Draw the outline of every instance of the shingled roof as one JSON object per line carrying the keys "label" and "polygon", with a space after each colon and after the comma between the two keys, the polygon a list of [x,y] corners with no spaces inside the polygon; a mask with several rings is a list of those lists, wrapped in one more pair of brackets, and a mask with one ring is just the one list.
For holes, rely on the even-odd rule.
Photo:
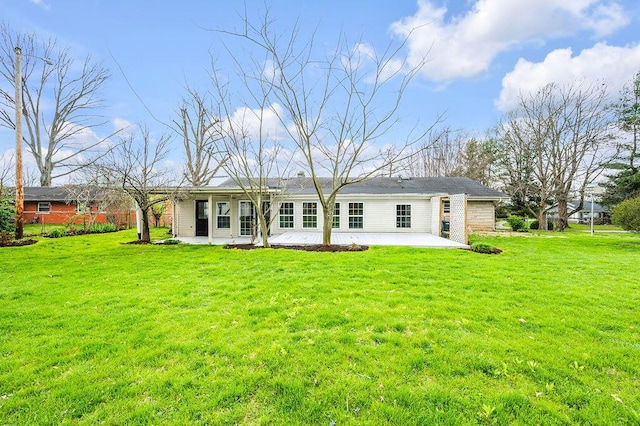
{"label": "shingled roof", "polygon": [[66,202],[69,192],[67,188],[63,187],[24,187],[24,200],[31,202],[44,202],[48,201],[61,202]]}
{"label": "shingled roof", "polygon": [[[347,185],[339,192],[343,194],[373,194],[377,195],[392,194],[465,194],[472,198],[506,198],[506,195],[466,177],[435,177],[401,178],[377,177],[361,182]],[[312,178],[308,177],[295,177],[283,181],[278,179],[267,179],[268,186],[273,189],[286,188],[286,192],[297,194],[315,194]],[[218,186],[232,188],[238,186],[232,179],[228,179]],[[331,178],[320,178],[323,187],[329,189],[331,182]]]}

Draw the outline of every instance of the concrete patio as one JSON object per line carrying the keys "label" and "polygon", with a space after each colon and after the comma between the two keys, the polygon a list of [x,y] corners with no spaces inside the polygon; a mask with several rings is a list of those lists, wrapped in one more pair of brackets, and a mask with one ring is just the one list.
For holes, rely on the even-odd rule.
{"label": "concrete patio", "polygon": [[[470,248],[467,245],[426,233],[332,233],[332,244],[345,245],[352,244],[374,246],[406,246],[420,248]],[[271,236],[268,241],[272,244],[283,245],[308,245],[321,244],[323,235],[319,232],[288,232],[283,234]],[[213,238],[211,244],[215,245],[236,244],[251,244],[250,238],[244,237],[235,238]],[[209,244],[209,237],[181,237],[177,239],[186,244]],[[256,240],[256,244],[260,245],[260,240]]]}

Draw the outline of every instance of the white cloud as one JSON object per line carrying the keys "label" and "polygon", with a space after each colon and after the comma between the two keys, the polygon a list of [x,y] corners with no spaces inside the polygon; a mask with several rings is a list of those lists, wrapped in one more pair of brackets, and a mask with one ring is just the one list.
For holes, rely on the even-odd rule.
{"label": "white cloud", "polygon": [[237,129],[241,129],[245,132],[252,138],[257,140],[260,136],[264,139],[274,141],[280,141],[288,137],[287,130],[283,127],[279,117],[283,115],[282,107],[278,104],[272,104],[270,107],[263,110],[259,109],[252,109],[248,107],[241,107],[235,110],[229,119],[235,124]]}
{"label": "white cloud", "polygon": [[444,82],[459,78],[468,78],[480,75],[488,70],[496,56],[523,43],[542,43],[546,40],[575,34],[581,31],[591,31],[597,38],[607,35],[629,23],[620,4],[600,0],[476,0],[470,10],[464,14],[447,18],[447,7],[436,7],[432,1],[418,0],[418,11],[413,15],[391,25],[391,31],[397,35],[408,36],[409,59],[412,64],[419,64],[425,57],[429,60],[422,70],[422,74],[431,80]]}
{"label": "white cloud", "polygon": [[42,0],[28,0],[32,3],[44,9],[44,10],[48,10],[51,9],[51,4],[46,2]]}
{"label": "white cloud", "polygon": [[521,59],[517,63],[512,71],[505,75],[502,81],[502,89],[499,97],[495,103],[499,110],[507,111],[515,106],[521,93],[530,93],[551,82],[563,84],[581,80],[588,82],[605,81],[608,85],[608,90],[614,94],[620,91],[624,84],[628,83],[633,76],[640,68],[640,45],[625,47],[610,46],[604,43],[599,43],[591,48],[584,50],[574,57],[571,48],[553,50],[549,53],[543,61],[536,63]]}
{"label": "white cloud", "polygon": [[118,132],[120,136],[126,136],[133,135],[136,131],[137,127],[134,124],[127,120],[122,118],[117,117],[112,120],[112,124],[114,129],[114,132]]}

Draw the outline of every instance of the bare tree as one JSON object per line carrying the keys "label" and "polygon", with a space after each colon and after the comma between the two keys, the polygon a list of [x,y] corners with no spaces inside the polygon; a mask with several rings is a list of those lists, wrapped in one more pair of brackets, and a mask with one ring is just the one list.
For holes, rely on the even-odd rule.
{"label": "bare tree", "polygon": [[462,168],[461,160],[466,140],[460,133],[447,127],[443,129],[435,129],[430,132],[426,141],[413,149],[411,155],[407,158],[397,167],[401,173],[414,177],[427,177],[456,176],[461,174]]}
{"label": "bare tree", "polygon": [[194,187],[206,186],[221,168],[228,158],[219,147],[221,136],[218,132],[220,119],[212,114],[214,109],[206,94],[202,94],[192,89],[187,89],[188,95],[184,98],[179,113],[181,119],[173,121],[181,136],[186,157],[185,172],[185,180]]}
{"label": "bare tree", "polygon": [[14,166],[13,155],[9,156],[4,156],[0,157],[0,199],[4,197],[6,192],[14,170]]}
{"label": "bare tree", "polygon": [[[404,59],[398,59],[404,47],[406,39],[398,43],[390,43],[385,50],[379,52],[362,42],[351,44],[342,36],[335,49],[315,55],[317,47],[313,35],[308,40],[301,37],[299,25],[295,25],[287,34],[277,34],[273,31],[268,11],[256,26],[245,16],[243,31],[220,31],[244,40],[251,48],[254,68],[251,77],[274,102],[282,107],[276,112],[301,156],[300,165],[309,172],[321,206],[323,215],[323,244],[330,245],[335,202],[337,195],[345,186],[363,181],[382,174],[410,155],[409,149],[423,140],[428,131],[417,132],[415,127],[401,135],[398,127],[401,102],[410,83],[423,64],[411,68]],[[240,55],[230,51],[238,66],[244,69]]]}
{"label": "bare tree", "polygon": [[149,213],[152,206],[175,197],[179,188],[171,172],[164,164],[169,152],[171,138],[164,134],[158,140],[153,139],[147,128],[140,128],[140,135],[134,135],[121,139],[120,143],[101,161],[100,168],[104,177],[104,181],[117,186],[135,201],[142,214],[142,227],[140,241],[150,242],[149,223]]}
{"label": "bare tree", "polygon": [[[211,74],[213,87],[219,102],[218,116],[223,118],[216,130],[222,136],[220,141],[222,150],[217,153],[221,157],[219,163],[251,203],[251,212],[243,217],[257,218],[258,224],[248,223],[252,230],[251,236],[254,240],[259,233],[264,247],[271,247],[268,238],[271,224],[277,215],[273,214],[274,204],[280,203],[285,195],[286,178],[288,174],[292,156],[283,147],[274,131],[269,125],[273,120],[275,106],[269,104],[270,85],[261,85],[255,90],[248,90],[249,99],[244,99],[239,95],[230,93],[228,85],[222,83],[214,66]],[[242,105],[249,103],[257,108],[233,108],[234,99]],[[240,78],[246,88],[251,86],[248,75],[240,73]],[[265,116],[272,116],[270,120]]]}
{"label": "bare tree", "polygon": [[[511,139],[517,148],[523,150],[521,155],[529,156],[531,173],[540,189],[541,205],[538,216],[543,224],[545,201],[551,197],[558,203],[558,229],[563,230],[568,225],[568,216],[582,209],[586,186],[602,173],[603,167],[615,154],[612,132],[612,115],[607,103],[606,87],[602,85],[587,85],[578,81],[571,85],[562,87],[556,84],[550,84],[531,94],[521,96],[518,109],[511,113],[503,128],[503,139]],[[568,202],[574,192],[580,201],[573,211],[569,211]]]}
{"label": "bare tree", "polygon": [[[0,28],[0,76],[13,87],[15,64],[14,46],[21,47],[23,59],[22,80],[24,122],[26,129],[24,142],[35,160],[40,174],[40,186],[50,186],[53,179],[68,175],[95,161],[97,155],[104,147],[105,139],[98,138],[90,131],[108,122],[97,114],[97,109],[104,105],[99,93],[110,76],[109,72],[102,64],[87,56],[82,63],[77,63],[69,49],[60,47],[54,38],[43,39],[34,33],[14,32],[7,23],[1,23]],[[10,128],[15,128],[14,118],[15,104],[14,96],[0,86],[0,125]]]}
{"label": "bare tree", "polygon": [[82,215],[84,231],[88,230],[95,222],[100,213],[106,214],[107,221],[117,226],[130,225],[130,213],[133,203],[130,197],[126,195],[117,187],[113,187],[111,182],[106,179],[107,176],[98,164],[84,169],[74,176],[76,183],[64,186],[67,191],[66,203],[75,203],[78,207],[78,214]]}

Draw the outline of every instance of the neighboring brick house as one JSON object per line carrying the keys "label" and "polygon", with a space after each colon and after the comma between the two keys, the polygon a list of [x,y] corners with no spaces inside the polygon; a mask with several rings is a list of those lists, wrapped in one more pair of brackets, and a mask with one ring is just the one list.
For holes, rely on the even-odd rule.
{"label": "neighboring brick house", "polygon": [[56,224],[70,224],[81,225],[90,221],[93,214],[95,223],[113,223],[119,226],[131,226],[135,224],[135,211],[131,209],[116,211],[100,211],[99,205],[86,206],[80,205],[74,200],[68,187],[24,187],[24,211],[23,215],[25,223]]}

